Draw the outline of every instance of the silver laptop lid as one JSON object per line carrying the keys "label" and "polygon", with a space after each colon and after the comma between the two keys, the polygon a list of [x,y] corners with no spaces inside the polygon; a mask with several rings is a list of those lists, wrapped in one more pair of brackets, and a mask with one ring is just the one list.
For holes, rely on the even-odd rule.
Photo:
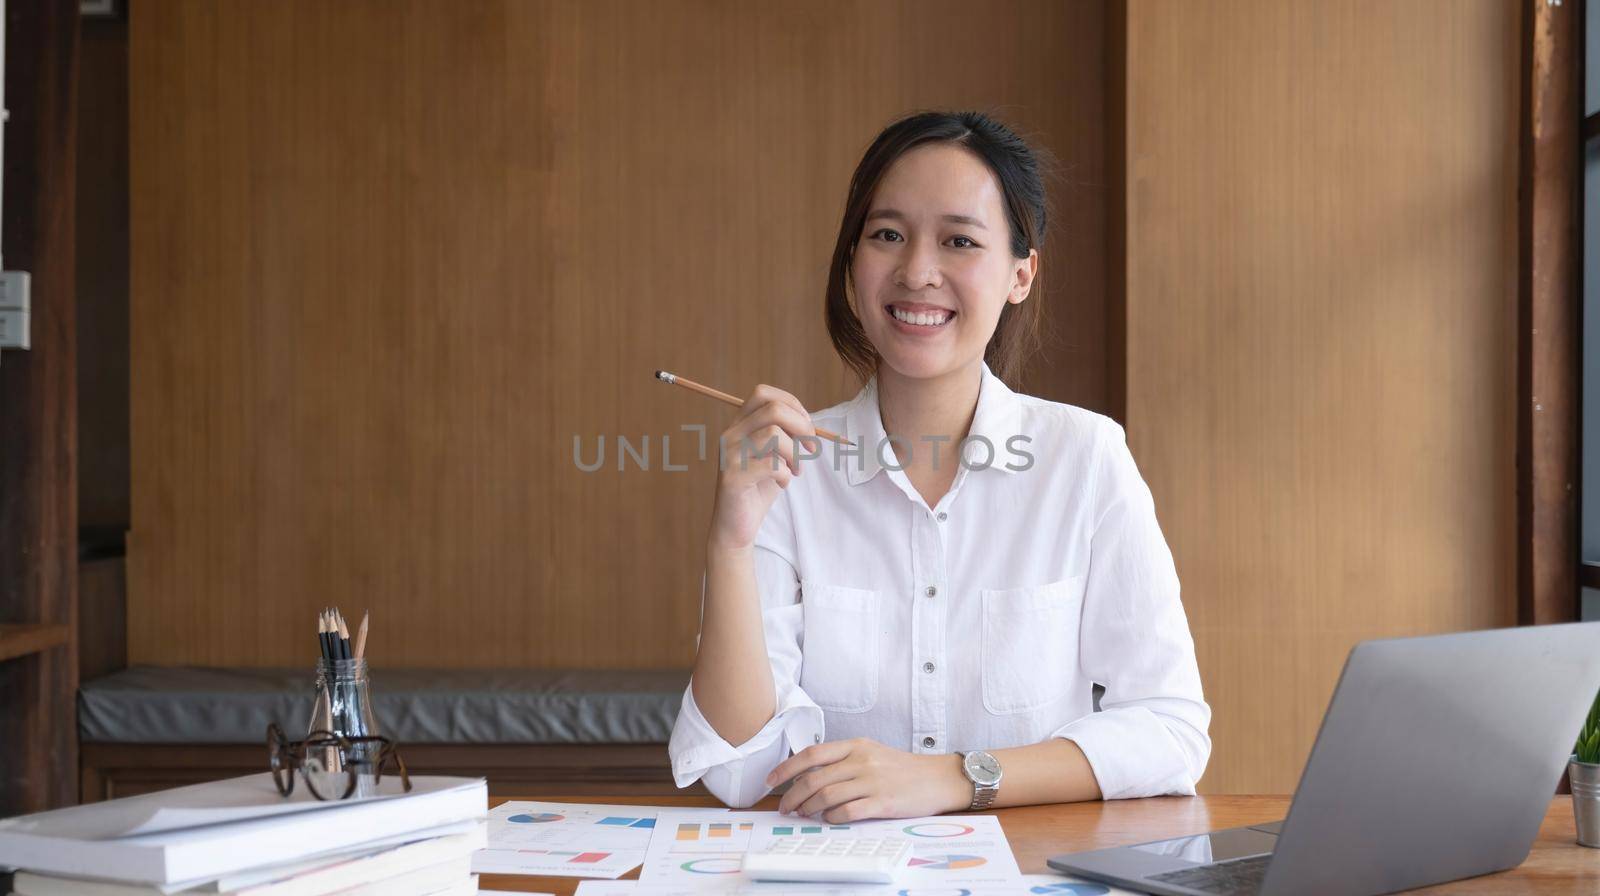
{"label": "silver laptop lid", "polygon": [[1261,890],[1263,896],[1292,893],[1373,894],[1493,872],[1517,865],[1527,856],[1569,756],[1581,723],[1600,686],[1600,622],[1525,627],[1426,637],[1362,642],[1352,649],[1304,770]]}

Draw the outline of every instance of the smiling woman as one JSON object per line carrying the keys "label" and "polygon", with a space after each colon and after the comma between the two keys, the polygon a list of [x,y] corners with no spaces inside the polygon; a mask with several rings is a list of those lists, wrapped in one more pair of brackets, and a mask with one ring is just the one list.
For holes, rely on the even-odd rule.
{"label": "smiling woman", "polygon": [[[758,385],[721,439],[743,459],[720,470],[710,533],[698,655],[669,748],[678,785],[700,780],[726,803],[744,807],[787,781],[780,809],[842,822],[868,817],[907,817],[1000,805],[1193,793],[1210,755],[1209,721],[1172,558],[1155,518],[1153,501],[1115,421],[1081,408],[1016,393],[1007,386],[1039,343],[1040,303],[1034,299],[1046,222],[1045,194],[1033,151],[1007,128],[981,113],[921,113],[892,124],[873,142],[852,179],[824,303],[833,346],[865,383],[854,400],[811,414],[789,392]],[[842,433],[852,444],[825,454],[815,435],[823,428]],[[1028,461],[995,463],[998,445]]]}
{"label": "smiling woman", "polygon": [[[888,325],[880,314],[859,315],[854,292],[892,299],[881,305],[892,316],[891,305],[904,312],[898,319],[914,325],[927,321],[907,318],[919,312],[959,314],[962,309],[899,299],[883,290],[885,277],[893,278],[894,259],[909,251],[926,253],[903,261],[911,278],[951,277],[955,288],[1005,282],[1015,269],[1026,268],[1026,279],[992,308],[969,309],[968,339],[992,333],[981,355],[1000,378],[1012,381],[1040,344],[1041,304],[1023,302],[1038,276],[1038,254],[1047,226],[1046,196],[1034,154],[1020,138],[985,115],[969,113],[911,116],[887,128],[868,149],[853,179],[831,264],[825,303],[827,325],[837,352],[864,380],[878,371],[878,346],[866,327]],[[923,235],[940,239],[908,245],[912,225]],[[952,203],[950,208],[932,208],[934,196]],[[907,283],[902,293],[918,288]],[[977,320],[977,312],[993,312]]]}

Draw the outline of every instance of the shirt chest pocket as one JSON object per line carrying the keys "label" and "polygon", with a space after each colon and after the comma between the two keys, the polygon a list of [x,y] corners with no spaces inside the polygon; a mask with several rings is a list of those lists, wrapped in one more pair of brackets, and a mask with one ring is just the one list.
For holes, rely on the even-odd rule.
{"label": "shirt chest pocket", "polygon": [[874,591],[802,581],[803,632],[801,674],[801,688],[823,709],[838,712],[865,712],[876,703],[878,684],[879,645],[878,593]]}
{"label": "shirt chest pocket", "polygon": [[982,696],[986,710],[996,714],[1021,713],[1039,708],[1066,696],[1079,653],[1079,630],[1085,575],[1080,575],[1043,585],[1025,588],[982,591]]}

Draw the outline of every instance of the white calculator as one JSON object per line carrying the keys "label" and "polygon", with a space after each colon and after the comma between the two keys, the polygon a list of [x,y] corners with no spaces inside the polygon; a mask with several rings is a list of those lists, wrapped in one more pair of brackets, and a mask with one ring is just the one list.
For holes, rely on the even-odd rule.
{"label": "white calculator", "polygon": [[780,837],[763,848],[746,851],[743,861],[743,870],[751,879],[773,881],[798,881],[892,883],[901,869],[905,868],[912,853],[910,841],[899,838],[846,837],[809,835]]}

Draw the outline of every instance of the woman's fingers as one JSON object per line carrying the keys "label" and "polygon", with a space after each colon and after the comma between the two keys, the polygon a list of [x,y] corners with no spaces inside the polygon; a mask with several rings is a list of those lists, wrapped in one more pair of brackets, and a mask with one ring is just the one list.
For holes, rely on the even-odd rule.
{"label": "woman's fingers", "polygon": [[801,409],[797,409],[785,402],[774,399],[758,405],[742,416],[730,429],[738,429],[740,423],[745,424],[744,429],[754,429],[764,425],[777,424],[793,436],[814,435],[815,430],[808,413]]}
{"label": "woman's fingers", "polygon": [[[808,418],[785,403],[773,399],[734,423],[723,435],[723,450],[732,452],[737,458],[741,470],[745,469],[753,459],[781,456],[794,474],[799,472],[796,439],[814,435],[815,431]],[[773,460],[768,466],[776,466]]]}
{"label": "woman's fingers", "polygon": [[731,449],[734,457],[733,462],[741,472],[753,464],[764,466],[775,471],[779,469],[780,463],[792,473],[799,473],[795,442],[778,424],[769,424],[742,436]]}
{"label": "woman's fingers", "polygon": [[831,741],[807,747],[781,762],[767,777],[765,782],[768,787],[776,787],[806,771],[835,763],[850,755],[854,745],[854,741]]}
{"label": "woman's fingers", "polygon": [[757,386],[741,408],[740,418],[752,417],[765,410],[769,411],[779,407],[794,412],[790,414],[783,414],[780,419],[786,429],[796,436],[804,433],[811,434],[815,433],[810,414],[796,397],[789,393],[777,388],[763,384]]}
{"label": "woman's fingers", "polygon": [[875,800],[870,797],[863,797],[834,806],[823,813],[822,819],[830,824],[849,824],[858,821],[890,816],[878,808]]}
{"label": "woman's fingers", "polygon": [[[850,778],[821,786],[812,792],[810,796],[798,805],[797,812],[801,816],[812,817],[824,814],[830,810],[861,799],[871,795],[869,782],[858,779]],[[802,780],[808,777],[803,775]]]}
{"label": "woman's fingers", "polygon": [[[804,815],[811,815],[834,804],[829,801],[830,795],[834,802],[843,801],[847,798],[837,789],[852,782],[854,778],[854,763],[849,763],[847,755],[842,759],[807,770],[795,776],[787,792],[781,797],[778,810],[785,814],[797,812]],[[853,799],[861,794],[854,794],[847,799]]]}
{"label": "woman's fingers", "polygon": [[752,392],[751,396],[745,402],[742,411],[747,414],[764,403],[776,401],[788,406],[809,420],[809,414],[799,400],[790,393],[766,384],[759,384]]}

